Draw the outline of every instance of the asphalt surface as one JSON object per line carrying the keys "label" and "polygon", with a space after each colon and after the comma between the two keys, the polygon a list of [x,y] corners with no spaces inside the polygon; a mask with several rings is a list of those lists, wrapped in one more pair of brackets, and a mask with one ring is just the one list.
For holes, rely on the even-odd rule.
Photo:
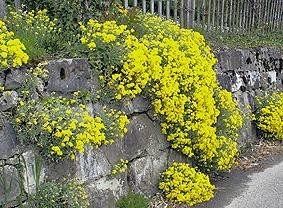
{"label": "asphalt surface", "polygon": [[245,172],[238,170],[226,175],[220,180],[216,182],[217,189],[216,193],[215,198],[207,203],[201,204],[195,208],[283,208],[283,154],[275,158],[272,158],[266,161],[260,166],[255,169]]}

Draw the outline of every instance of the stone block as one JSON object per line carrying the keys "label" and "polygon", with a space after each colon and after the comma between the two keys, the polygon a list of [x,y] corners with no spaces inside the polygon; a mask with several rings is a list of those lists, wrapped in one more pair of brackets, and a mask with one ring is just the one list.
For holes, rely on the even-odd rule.
{"label": "stone block", "polygon": [[120,175],[108,177],[103,177],[97,180],[88,182],[87,186],[87,190],[89,194],[89,198],[91,203],[91,207],[96,208],[112,208],[116,207],[116,204],[117,200],[123,196],[127,195],[128,191],[127,177],[126,174],[120,174]]}
{"label": "stone block", "polygon": [[130,115],[134,113],[142,113],[148,111],[150,107],[150,102],[148,100],[141,96],[138,96],[132,100],[125,100],[121,109],[125,114]]}
{"label": "stone block", "polygon": [[217,52],[218,63],[218,67],[219,71],[223,72],[235,70],[239,69],[242,65],[242,55],[241,51],[228,49],[228,50],[226,49],[222,51],[218,53]]}
{"label": "stone block", "polygon": [[77,172],[76,165],[75,161],[73,160],[67,159],[56,162],[45,161],[45,167],[44,169],[45,175],[48,179],[52,180],[56,180],[64,178],[73,178],[75,177]]}
{"label": "stone block", "polygon": [[18,153],[19,149],[19,141],[17,140],[15,132],[12,126],[9,122],[5,121],[0,125],[0,159],[7,159],[12,156]]}
{"label": "stone block", "polygon": [[158,157],[150,156],[142,157],[137,159],[130,163],[128,170],[128,175],[129,185],[131,189],[135,192],[142,193],[147,196],[152,196],[157,193],[160,179],[160,173],[167,169],[167,160],[169,152],[168,150],[164,150],[166,151],[159,152],[159,153]]}
{"label": "stone block", "polygon": [[242,86],[245,86],[243,79],[241,75],[242,74],[236,73],[232,76],[231,90],[232,94],[234,92],[236,92],[240,90]]}
{"label": "stone block", "polygon": [[172,165],[174,162],[185,163],[190,163],[190,161],[188,157],[189,156],[187,156],[182,153],[178,151],[173,149],[169,149],[169,152],[167,160],[167,165],[168,167]]}
{"label": "stone block", "polygon": [[16,106],[18,101],[18,96],[17,92],[13,91],[5,91],[2,96],[1,98],[0,96],[0,111],[6,111]]}
{"label": "stone block", "polygon": [[228,75],[230,74],[218,74],[217,77],[218,80],[220,85],[225,89],[229,91],[233,90],[232,89],[232,81],[230,76]]}
{"label": "stone block", "polygon": [[170,145],[166,140],[166,136],[161,133],[161,129],[159,125],[148,118],[148,115],[143,114],[133,117],[128,127],[128,132],[124,139],[124,151],[127,156],[130,160],[139,157],[147,155],[158,155],[160,150],[163,150],[169,147]]}
{"label": "stone block", "polygon": [[97,150],[91,150],[89,147],[85,152],[85,154],[80,154],[77,156],[76,163],[76,168],[77,172],[76,173],[76,177],[77,177],[83,181],[94,180],[111,174],[112,167],[111,163],[107,160],[107,158],[105,154],[101,148],[95,149]]}
{"label": "stone block", "polygon": [[3,167],[0,167],[0,205],[10,204],[11,202],[16,200],[19,195],[20,197],[21,191],[20,184],[19,184],[21,180],[20,179],[21,176],[19,175],[18,170],[13,166],[7,165]]}
{"label": "stone block", "polygon": [[6,74],[5,72],[1,72],[0,75],[0,86],[5,86]]}
{"label": "stone block", "polygon": [[[30,151],[27,151],[22,154],[21,161],[24,168],[24,174],[23,172],[24,180],[24,188],[26,193],[31,194],[35,193],[36,189],[36,185],[40,185],[38,184],[36,184],[36,180],[40,180],[37,182],[41,183],[44,181],[45,173],[44,164],[42,159],[36,152],[32,150],[28,150]],[[40,178],[36,179],[36,175],[40,176],[38,177]]]}
{"label": "stone block", "polygon": [[60,60],[50,61],[47,66],[49,72],[49,76],[47,88],[48,91],[52,91],[64,93],[68,93],[76,91],[90,90],[93,86],[96,87],[98,86],[98,81],[95,79],[91,79],[91,75],[90,66],[87,59],[62,59]]}
{"label": "stone block", "polygon": [[9,70],[6,76],[5,86],[5,90],[13,90],[17,89],[21,87],[25,81],[26,77],[26,69],[22,68],[20,69],[15,69]]}

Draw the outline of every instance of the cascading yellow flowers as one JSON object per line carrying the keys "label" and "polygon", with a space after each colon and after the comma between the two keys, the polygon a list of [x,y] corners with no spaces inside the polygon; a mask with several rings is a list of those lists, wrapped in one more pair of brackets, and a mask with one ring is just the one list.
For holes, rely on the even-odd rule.
{"label": "cascading yellow flowers", "polygon": [[159,187],[164,193],[167,199],[173,202],[181,204],[187,204],[190,206],[203,202],[207,201],[214,196],[213,192],[216,187],[210,183],[209,177],[184,163],[175,163],[161,174],[161,181]]}
{"label": "cascading yellow flowers", "polygon": [[[217,61],[206,44],[203,36],[191,30],[181,28],[173,22],[149,15],[137,15],[135,21],[140,24],[137,28],[143,28],[143,35],[135,36],[135,31],[125,25],[120,25],[113,20],[111,26],[114,31],[109,31],[109,21],[101,23],[91,19],[86,26],[80,26],[83,32],[82,43],[88,46],[90,50],[96,50],[94,46],[101,43],[121,46],[125,53],[121,58],[121,68],[114,68],[107,85],[116,90],[116,99],[120,100],[126,97],[134,98],[141,93],[147,93],[151,99],[155,114],[161,118],[162,133],[167,134],[167,140],[171,142],[173,147],[197,161],[198,165],[203,167],[207,170],[229,170],[234,163],[237,152],[236,144],[237,132],[242,124],[242,118],[237,107],[229,92],[220,91],[213,67]],[[217,125],[218,122],[224,122],[225,130],[220,130],[223,125]],[[223,111],[228,111],[232,114],[223,115]],[[112,36],[110,41],[103,37]],[[233,137],[229,132],[233,131]]]}
{"label": "cascading yellow flowers", "polygon": [[258,105],[259,107],[255,117],[256,123],[258,128],[265,134],[264,136],[279,140],[283,140],[283,93],[281,92],[274,92],[274,93],[260,97],[256,98],[258,99]]}
{"label": "cascading yellow flowers", "polygon": [[0,70],[3,69],[10,67],[17,67],[22,66],[22,65],[27,63],[29,58],[27,54],[24,52],[26,49],[19,39],[15,39],[14,37],[14,33],[8,31],[6,26],[4,22],[0,20]]}

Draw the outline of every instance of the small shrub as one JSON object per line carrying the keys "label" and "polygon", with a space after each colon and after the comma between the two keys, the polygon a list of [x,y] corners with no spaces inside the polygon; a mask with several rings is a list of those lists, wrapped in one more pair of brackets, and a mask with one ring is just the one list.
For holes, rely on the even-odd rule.
{"label": "small shrub", "polygon": [[281,92],[276,92],[260,97],[257,98],[258,102],[258,109],[255,115],[255,118],[257,126],[264,134],[265,137],[270,138],[281,140],[283,140],[283,93]]}
{"label": "small shrub", "polygon": [[167,199],[172,202],[180,204],[186,204],[190,206],[203,202],[210,200],[214,196],[213,191],[216,187],[210,183],[208,176],[202,173],[197,171],[193,168],[191,168],[188,164],[182,163],[173,163],[173,165],[166,170],[166,171],[162,173],[162,180],[160,183],[159,187],[164,193]]}
{"label": "small shrub", "polygon": [[17,67],[27,63],[29,57],[26,53],[26,48],[24,44],[18,39],[16,39],[14,34],[13,32],[9,32],[4,22],[0,20],[0,71],[6,68],[13,67]]}
{"label": "small shrub", "polygon": [[[15,127],[17,131],[19,139],[26,144],[32,143],[37,145],[41,150],[43,155],[56,160],[67,157],[73,159],[75,159],[76,152],[83,153],[87,145],[98,148],[99,146],[113,143],[115,138],[119,137],[123,137],[125,132],[127,131],[126,126],[129,123],[127,117],[118,112],[115,117],[111,114],[104,117],[104,119],[111,118],[118,130],[112,127],[104,124],[102,118],[98,116],[94,117],[90,115],[85,105],[81,104],[75,99],[69,99],[61,97],[48,97],[41,100],[30,99],[27,101],[22,100],[20,101],[16,111],[15,122]],[[115,114],[116,110],[112,112]]]}
{"label": "small shrub", "polygon": [[50,182],[46,182],[42,184],[38,187],[37,192],[29,197],[27,202],[24,207],[29,208],[85,208],[90,207],[87,194],[84,188],[83,183],[75,179],[68,181],[64,180],[62,183]]}
{"label": "small shrub", "polygon": [[143,195],[134,193],[130,193],[126,196],[121,198],[117,203],[117,207],[120,208],[147,208],[148,206],[148,199],[146,199]]}
{"label": "small shrub", "polygon": [[57,19],[51,20],[47,15],[47,10],[40,10],[36,12],[35,11],[25,12],[21,11],[13,12],[11,11],[8,16],[7,23],[8,28],[15,33],[15,36],[21,39],[27,49],[27,53],[32,60],[37,60],[44,57],[48,54],[53,53],[59,49],[60,42],[59,39],[60,29],[56,28],[57,23]]}

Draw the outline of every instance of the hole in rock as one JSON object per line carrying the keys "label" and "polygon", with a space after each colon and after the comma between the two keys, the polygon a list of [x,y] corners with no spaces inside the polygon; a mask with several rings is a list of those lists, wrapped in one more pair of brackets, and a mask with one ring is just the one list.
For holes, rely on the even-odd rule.
{"label": "hole in rock", "polygon": [[247,57],[246,63],[248,64],[252,64],[252,61],[250,57],[248,59]]}
{"label": "hole in rock", "polygon": [[61,68],[60,71],[60,79],[63,80],[66,78],[66,73],[64,68]]}

